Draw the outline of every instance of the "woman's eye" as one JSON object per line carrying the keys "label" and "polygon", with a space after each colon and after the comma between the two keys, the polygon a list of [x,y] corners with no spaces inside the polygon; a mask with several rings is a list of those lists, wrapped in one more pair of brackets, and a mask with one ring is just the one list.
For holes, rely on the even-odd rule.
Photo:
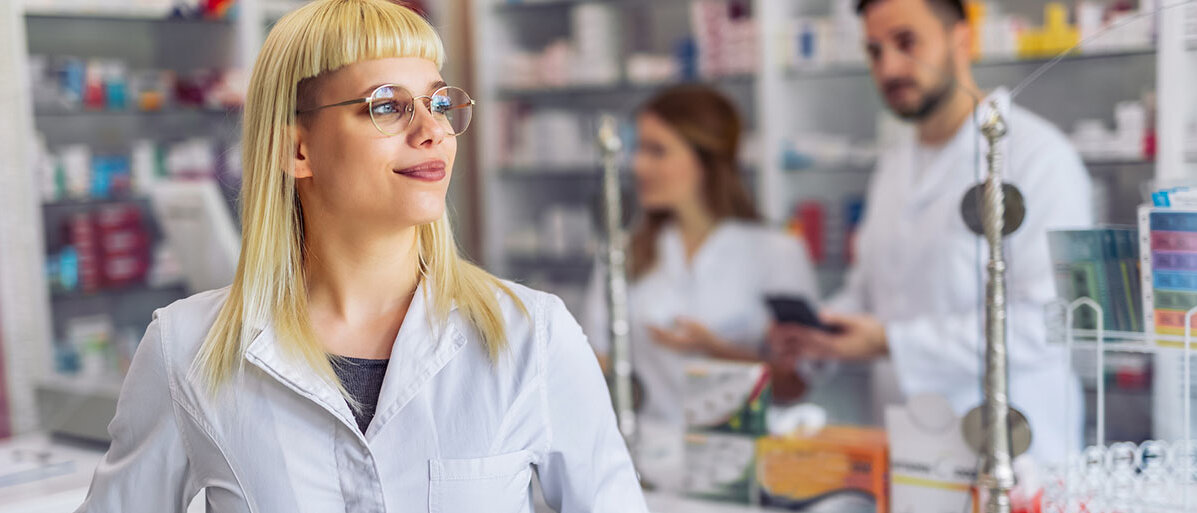
{"label": "woman's eye", "polygon": [[440,114],[444,114],[452,109],[452,100],[447,96],[432,96],[430,104],[430,109],[433,113]]}
{"label": "woman's eye", "polygon": [[372,107],[372,113],[376,115],[401,114],[404,114],[407,110],[405,106],[399,102],[391,100],[379,103],[375,103]]}

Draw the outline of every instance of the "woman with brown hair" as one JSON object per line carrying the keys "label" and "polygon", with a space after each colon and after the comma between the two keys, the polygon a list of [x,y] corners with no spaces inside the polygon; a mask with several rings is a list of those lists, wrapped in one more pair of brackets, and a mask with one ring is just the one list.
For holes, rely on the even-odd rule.
{"label": "woman with brown hair", "polygon": [[[637,377],[643,386],[644,398],[641,414],[647,421],[675,426],[683,425],[684,367],[691,358],[756,361],[766,360],[765,337],[772,318],[765,302],[766,295],[800,296],[813,300],[818,298],[817,284],[808,253],[801,241],[765,227],[750,198],[737,165],[742,129],[741,120],[729,100],[710,87],[683,84],[661,92],[641,108],[638,117],[638,141],[633,164],[641,213],[629,247],[631,342]],[[601,358],[608,352],[605,303],[601,292],[605,271],[599,269],[592,278],[588,334]],[[802,394],[802,386],[792,369],[775,369],[776,395],[791,400]]]}

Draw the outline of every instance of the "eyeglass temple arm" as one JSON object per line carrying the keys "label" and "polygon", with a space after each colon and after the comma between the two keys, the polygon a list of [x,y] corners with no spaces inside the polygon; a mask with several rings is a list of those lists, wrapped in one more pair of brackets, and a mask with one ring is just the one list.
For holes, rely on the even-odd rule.
{"label": "eyeglass temple arm", "polygon": [[453,105],[450,110],[462,109],[463,108],[472,107],[476,105],[476,101],[472,99],[467,102],[468,103],[464,103],[457,105]]}
{"label": "eyeglass temple arm", "polygon": [[360,98],[349,100],[343,102],[326,105],[305,110],[296,110],[296,114],[304,114],[309,113],[323,109],[333,107],[349,105],[359,103],[365,103],[370,101],[369,97],[364,98]]}

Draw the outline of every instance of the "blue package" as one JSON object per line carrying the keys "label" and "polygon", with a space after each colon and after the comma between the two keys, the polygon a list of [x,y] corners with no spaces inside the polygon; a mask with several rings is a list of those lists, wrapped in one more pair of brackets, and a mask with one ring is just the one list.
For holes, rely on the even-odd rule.
{"label": "blue package", "polygon": [[72,291],[77,289],[79,284],[78,265],[78,254],[74,247],[68,246],[62,250],[59,258],[58,269],[59,281],[63,289],[67,291]]}
{"label": "blue package", "polygon": [[862,220],[864,209],[864,198],[860,196],[853,196],[845,199],[845,212],[847,223],[849,230],[854,229]]}
{"label": "blue package", "polygon": [[110,81],[105,84],[105,101],[108,109],[113,110],[125,110],[128,105],[126,87],[124,80]]}
{"label": "blue package", "polygon": [[82,101],[84,91],[85,73],[85,64],[82,59],[74,58],[63,58],[60,70],[60,89],[64,103],[71,106],[77,107]]}
{"label": "blue package", "polygon": [[674,45],[674,56],[679,65],[680,77],[682,81],[690,81],[697,80],[699,76],[698,63],[698,51],[696,41],[691,37],[679,39]]}
{"label": "blue package", "polygon": [[91,188],[90,194],[92,198],[103,199],[108,198],[108,193],[110,189],[110,158],[105,156],[95,156],[92,161]]}

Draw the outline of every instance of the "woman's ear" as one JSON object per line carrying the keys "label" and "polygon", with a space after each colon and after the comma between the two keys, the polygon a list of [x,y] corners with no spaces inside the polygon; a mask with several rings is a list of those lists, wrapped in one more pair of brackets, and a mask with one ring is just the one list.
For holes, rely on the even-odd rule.
{"label": "woman's ear", "polygon": [[293,156],[293,163],[291,167],[293,177],[297,179],[308,178],[313,176],[309,160],[307,156],[308,147],[306,143],[306,131],[294,124],[291,128],[291,132],[295,154]]}

